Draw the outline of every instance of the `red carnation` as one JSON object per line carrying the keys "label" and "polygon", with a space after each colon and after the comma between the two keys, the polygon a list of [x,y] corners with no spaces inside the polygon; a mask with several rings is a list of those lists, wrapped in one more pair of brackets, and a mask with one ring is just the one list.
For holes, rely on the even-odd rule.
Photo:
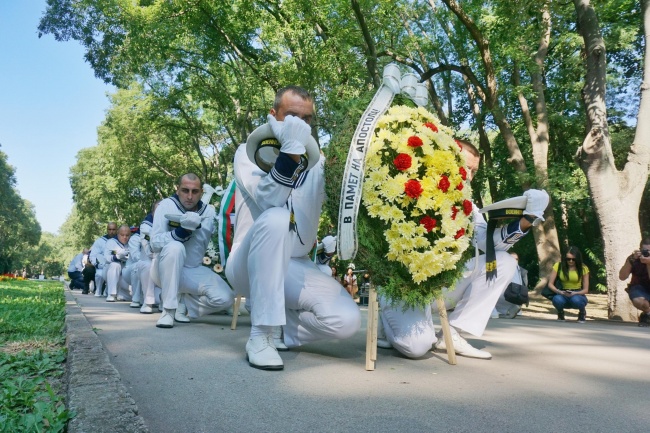
{"label": "red carnation", "polygon": [[406,170],[411,167],[412,163],[412,158],[407,154],[401,153],[396,156],[393,162],[395,166],[399,171],[403,171]]}
{"label": "red carnation", "polygon": [[459,174],[460,174],[463,181],[465,181],[467,178],[467,172],[465,168],[464,167],[460,167],[459,170]]}
{"label": "red carnation", "polygon": [[424,124],[424,126],[430,129],[434,132],[438,132],[438,129],[435,124],[431,123],[432,122],[428,122]]}
{"label": "red carnation", "polygon": [[412,180],[408,180],[405,184],[405,188],[404,188],[406,195],[412,198],[417,198],[422,194],[423,190],[421,186],[419,181],[411,179]]}
{"label": "red carnation", "polygon": [[457,185],[456,189],[459,191],[463,191],[461,190],[465,187],[464,186],[463,182],[461,182]]}
{"label": "red carnation", "polygon": [[450,186],[450,183],[448,178],[446,175],[442,175],[440,180],[438,184],[438,188],[444,192],[446,193],[448,190]]}
{"label": "red carnation", "polygon": [[454,237],[456,239],[458,239],[462,237],[465,233],[465,229],[463,228],[459,229]]}
{"label": "red carnation", "polygon": [[412,136],[408,138],[408,146],[413,147],[419,147],[423,145],[423,141],[418,137],[416,136]]}
{"label": "red carnation", "polygon": [[457,139],[454,140],[462,152],[463,147],[461,142]]}
{"label": "red carnation", "polygon": [[436,226],[437,224],[437,220],[432,218],[429,216],[424,216],[424,217],[420,219],[420,224],[424,226],[427,231],[427,232],[431,232]]}
{"label": "red carnation", "polygon": [[456,216],[458,212],[458,208],[457,210],[456,206],[452,206],[451,210],[452,212],[451,219],[454,220],[455,220]]}
{"label": "red carnation", "polygon": [[471,214],[473,207],[472,202],[469,200],[464,200],[463,205],[463,210],[465,215],[467,216]]}

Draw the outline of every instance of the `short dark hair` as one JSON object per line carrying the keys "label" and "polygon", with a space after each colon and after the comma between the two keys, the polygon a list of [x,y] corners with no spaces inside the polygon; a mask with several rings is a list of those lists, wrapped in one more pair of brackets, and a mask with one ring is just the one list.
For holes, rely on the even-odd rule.
{"label": "short dark hair", "polygon": [[288,92],[290,92],[299,96],[304,100],[313,101],[313,98],[309,92],[305,89],[299,86],[293,85],[289,85],[278,90],[276,94],[273,107],[276,111],[279,109],[283,95]]}
{"label": "short dark hair", "polygon": [[183,178],[186,178],[191,181],[195,181],[198,180],[202,188],[203,183],[200,177],[197,175],[193,173],[187,173],[179,177],[177,185],[180,186]]}
{"label": "short dark hair", "polygon": [[646,237],[645,239],[644,237],[640,243],[639,247],[642,248],[643,245],[650,245],[650,237]]}
{"label": "short dark hair", "polygon": [[463,139],[456,139],[456,141],[460,143],[462,147],[462,149],[466,150],[470,153],[477,157],[480,157],[480,153],[477,147],[473,144],[467,140]]}

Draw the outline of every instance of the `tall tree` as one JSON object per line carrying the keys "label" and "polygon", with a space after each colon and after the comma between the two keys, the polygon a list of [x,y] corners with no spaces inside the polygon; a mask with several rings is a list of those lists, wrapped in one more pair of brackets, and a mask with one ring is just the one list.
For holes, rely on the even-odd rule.
{"label": "tall tree", "polygon": [[578,152],[578,158],[589,182],[589,187],[598,216],[604,243],[609,293],[609,317],[633,321],[637,312],[630,303],[625,290],[625,283],[618,280],[618,271],[626,256],[640,244],[639,207],[648,175],[648,166],[650,162],[650,125],[647,120],[650,116],[650,48],[647,42],[647,36],[650,29],[650,0],[641,0],[642,19],[646,37],[644,62],[643,66],[644,78],[641,88],[641,100],[637,119],[636,134],[630,146],[627,162],[623,170],[616,169],[608,124],[606,98],[607,66],[606,49],[596,11],[589,0],[574,0],[577,17],[578,30],[584,41],[585,79],[582,95],[587,111],[587,134]]}

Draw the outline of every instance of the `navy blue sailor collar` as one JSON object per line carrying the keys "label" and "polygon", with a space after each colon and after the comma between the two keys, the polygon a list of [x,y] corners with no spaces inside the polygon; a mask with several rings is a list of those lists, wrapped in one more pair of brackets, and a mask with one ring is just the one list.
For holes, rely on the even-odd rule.
{"label": "navy blue sailor collar", "polygon": [[[189,211],[190,210],[185,209],[180,200],[177,194],[173,194],[170,198],[174,203],[180,212],[184,214],[185,213]],[[197,205],[197,210],[193,212],[195,212],[199,214],[199,215],[203,215],[207,208],[207,204],[204,204],[200,199]]]}

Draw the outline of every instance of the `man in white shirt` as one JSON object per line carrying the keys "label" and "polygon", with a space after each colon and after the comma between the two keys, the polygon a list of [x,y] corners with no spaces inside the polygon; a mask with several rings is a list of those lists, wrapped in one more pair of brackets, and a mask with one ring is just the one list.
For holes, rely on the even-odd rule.
{"label": "man in white shirt", "polygon": [[[252,329],[246,348],[248,361],[251,367],[268,370],[282,370],[284,366],[278,351],[324,339],[344,339],[353,335],[360,329],[360,315],[358,307],[337,281],[320,271],[308,255],[316,240],[319,218],[324,198],[323,158],[317,149],[309,162],[304,156],[308,140],[312,140],[310,123],[313,117],[313,99],[302,87],[290,86],[279,90],[267,121],[280,145],[279,154],[267,174],[249,159],[245,143],[235,153],[234,170],[237,187],[235,232],[232,249],[226,267],[226,275],[236,292],[250,298]],[[308,171],[308,164],[316,164]]]}
{"label": "man in white shirt", "polygon": [[70,263],[67,271],[70,278],[70,286],[69,286],[71,290],[75,288],[82,290],[84,290],[84,282],[82,272],[84,268],[83,259],[84,255],[88,254],[89,249],[84,249],[83,251],[75,256]]}
{"label": "man in white shirt", "polygon": [[[533,225],[543,221],[543,214],[549,200],[547,192],[539,190],[528,190],[523,194],[529,197],[523,217],[495,231],[493,235],[497,266],[497,275],[491,283],[486,280],[486,255],[482,254],[458,266],[464,266],[465,271],[462,278],[450,289],[443,289],[446,308],[455,308],[449,315],[450,330],[456,353],[462,356],[483,359],[491,359],[492,355],[487,351],[474,348],[460,334],[461,330],[478,337],[482,335],[498,299],[512,279],[516,269],[516,262],[506,251],[525,235]],[[440,331],[436,336],[433,324],[430,307],[404,310],[401,305],[392,305],[380,296],[381,316],[385,338],[378,340],[378,346],[385,348],[393,347],[409,358],[417,358],[429,351],[434,343],[437,350],[446,350],[445,343]],[[472,212],[472,218],[474,225],[474,242],[482,252],[486,250],[488,232],[487,222],[474,204]],[[470,142],[461,141],[468,174],[467,181],[471,181],[479,166],[479,152]]]}
{"label": "man in white shirt", "polygon": [[89,258],[90,262],[95,268],[95,296],[98,297],[102,296],[103,288],[105,279],[104,276],[104,267],[105,263],[104,252],[106,242],[117,235],[117,225],[114,221],[107,224],[107,234],[97,239],[93,244],[91,248]]}
{"label": "man in white shirt", "polygon": [[124,301],[132,299],[129,290],[129,284],[126,277],[127,268],[126,263],[129,258],[129,252],[128,245],[131,234],[131,228],[127,225],[121,225],[118,230],[116,237],[107,241],[104,252],[105,263],[104,268],[107,287],[107,302]]}
{"label": "man in white shirt", "polygon": [[176,194],[161,201],[155,211],[150,244],[155,256],[152,263],[151,276],[154,283],[162,288],[163,313],[155,326],[162,328],[172,328],[175,322],[189,322],[191,318],[226,310],[234,303],[233,292],[225,281],[209,268],[202,265],[205,252],[215,229],[215,209],[199,200],[203,194],[201,178],[192,173],[187,173],[179,179]]}

